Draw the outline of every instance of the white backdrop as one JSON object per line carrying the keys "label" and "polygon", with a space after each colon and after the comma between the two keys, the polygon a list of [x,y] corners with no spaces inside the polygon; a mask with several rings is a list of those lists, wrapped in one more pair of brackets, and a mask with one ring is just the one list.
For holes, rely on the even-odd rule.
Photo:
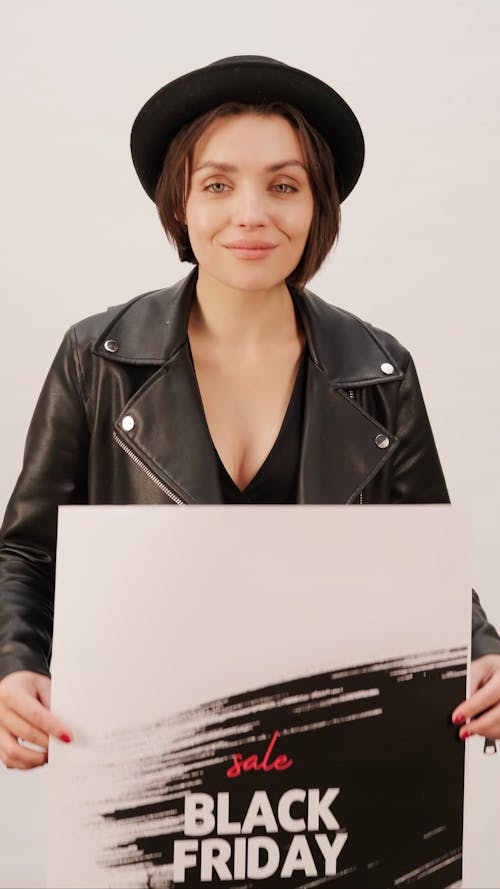
{"label": "white backdrop", "polygon": [[[65,3],[60,0],[22,0],[4,9],[2,36],[2,150],[1,176],[2,260],[0,377],[3,439],[0,504],[3,508],[19,471],[26,428],[47,368],[67,327],[80,318],[181,278],[192,267],[179,263],[133,170],[128,148],[131,123],[144,101],[166,81],[223,56],[244,53],[268,55],[309,70],[339,90],[359,117],[366,139],[366,164],[358,184],[344,204],[340,243],[309,287],[319,295],[394,333],[414,355],[452,499],[471,512],[474,581],[491,618],[500,624],[496,555],[500,484],[495,465],[500,446],[498,399],[493,385],[499,370],[498,248],[500,84],[500,5],[497,0],[440,0],[439,4],[394,0],[308,0],[255,0],[247,5],[225,0],[181,4],[159,0]],[[0,770],[0,886],[39,886],[43,860],[46,770],[19,773]],[[480,741],[472,739],[470,829],[474,833],[468,886],[500,886],[498,799],[500,795],[500,757],[482,757]]]}

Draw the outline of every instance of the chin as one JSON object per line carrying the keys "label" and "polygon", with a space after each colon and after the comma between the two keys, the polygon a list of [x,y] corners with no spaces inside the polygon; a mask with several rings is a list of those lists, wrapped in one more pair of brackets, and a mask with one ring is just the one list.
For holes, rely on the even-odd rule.
{"label": "chin", "polygon": [[283,282],[284,278],[280,275],[258,275],[254,273],[247,273],[247,274],[227,276],[224,277],[220,276],[219,280],[228,286],[236,290],[246,291],[250,292],[253,291],[270,290]]}
{"label": "chin", "polygon": [[232,268],[218,266],[212,268],[205,266],[206,271],[214,278],[226,286],[237,290],[248,291],[270,289],[283,282],[294,269],[296,264],[289,268],[265,268],[263,263],[259,261],[252,261],[248,262],[242,261],[241,268]]}

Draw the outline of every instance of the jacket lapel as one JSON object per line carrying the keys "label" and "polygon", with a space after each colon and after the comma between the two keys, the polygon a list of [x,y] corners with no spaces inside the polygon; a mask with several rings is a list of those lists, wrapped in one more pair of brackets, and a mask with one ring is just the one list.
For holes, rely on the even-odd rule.
{"label": "jacket lapel", "polygon": [[[356,403],[353,390],[363,385],[386,384],[389,378],[382,370],[382,365],[390,363],[393,369],[389,379],[401,379],[403,375],[395,362],[364,323],[346,311],[330,305],[307,289],[298,294],[291,289],[292,297],[305,329],[310,356],[309,360],[302,437],[302,448],[297,487],[297,504],[338,504],[354,502],[360,492],[392,455],[399,441]],[[386,436],[389,442],[383,449],[376,444],[379,435]]]}
{"label": "jacket lapel", "polygon": [[[305,504],[337,504],[353,502],[368,480],[374,476],[391,455],[397,444],[396,440],[362,410],[356,404],[347,394],[333,385],[331,381],[314,363],[309,362],[302,441],[302,449],[297,488],[297,502]],[[389,437],[390,445],[381,450],[376,443],[376,437],[381,433]]]}
{"label": "jacket lapel", "polygon": [[[158,369],[126,404],[114,423],[115,434],[160,480],[187,503],[222,503],[217,463],[190,354],[187,331],[191,303],[196,289],[197,267],[187,277],[169,288],[146,294],[115,310],[111,321],[94,344],[93,353],[103,358],[121,363],[158,365]],[[403,377],[394,362],[374,336],[359,319],[327,303],[308,290],[290,291],[305,330],[309,352],[301,454],[297,491],[297,503],[349,503],[390,457],[398,443],[397,439],[359,407],[347,391],[357,386],[389,382],[380,367],[389,360],[395,369],[390,379]],[[389,445],[382,450],[374,441],[381,432],[388,436]],[[133,428],[125,429],[124,417],[132,418]],[[110,340],[114,351],[109,351]]]}
{"label": "jacket lapel", "polygon": [[[196,291],[197,271],[196,266],[187,277],[168,288],[148,293],[132,300],[124,306],[114,308],[114,316],[94,344],[93,353],[116,363],[157,365],[158,369],[124,406],[114,421],[114,430],[117,437],[147,468],[158,479],[186,503],[223,503],[216,458],[203,408],[203,404],[190,354],[187,332],[191,304]],[[125,418],[132,418],[132,429],[130,422],[124,423]],[[110,342],[114,351],[109,351]]]}
{"label": "jacket lapel", "polygon": [[[222,503],[222,496],[219,483],[216,457],[206,420],[195,374],[189,352],[189,344],[185,343],[176,353],[144,387],[127,404],[115,423],[115,430],[120,437],[127,436],[127,443],[158,477],[186,503]],[[135,426],[128,433],[124,432],[121,423],[124,416],[133,416]]]}

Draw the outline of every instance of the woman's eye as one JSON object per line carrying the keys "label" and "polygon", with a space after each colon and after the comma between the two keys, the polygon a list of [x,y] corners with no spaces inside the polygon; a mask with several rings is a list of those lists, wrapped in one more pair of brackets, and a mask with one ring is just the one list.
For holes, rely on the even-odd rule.
{"label": "woman's eye", "polygon": [[[296,192],[298,189],[291,185],[287,183],[278,183],[276,186],[277,189],[290,189],[293,191],[291,192]],[[290,193],[283,190],[279,193]]]}
{"label": "woman's eye", "polygon": [[[204,190],[208,191],[212,190],[211,193],[221,193],[222,189],[226,187],[224,183],[218,182],[208,184]],[[217,186],[221,186],[221,188],[217,188]]]}

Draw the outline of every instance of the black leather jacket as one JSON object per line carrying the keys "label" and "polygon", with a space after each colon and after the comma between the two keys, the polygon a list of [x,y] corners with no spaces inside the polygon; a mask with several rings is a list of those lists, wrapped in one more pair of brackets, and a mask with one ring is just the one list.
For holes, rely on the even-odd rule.
{"label": "black leather jacket", "polygon": [[[197,266],[185,278],[168,288],[140,295],[129,302],[79,322],[66,333],[46,378],[28,432],[22,470],[8,505],[0,535],[0,677],[22,668],[50,676],[57,514],[58,504],[130,504],[221,503],[218,471],[187,342],[187,324],[197,278]],[[307,289],[291,293],[305,328],[309,352],[302,446],[297,491],[298,504],[387,503],[399,504],[450,502],[412,358],[407,350],[389,334],[328,303]],[[500,640],[473,593],[473,657],[500,651]]]}

